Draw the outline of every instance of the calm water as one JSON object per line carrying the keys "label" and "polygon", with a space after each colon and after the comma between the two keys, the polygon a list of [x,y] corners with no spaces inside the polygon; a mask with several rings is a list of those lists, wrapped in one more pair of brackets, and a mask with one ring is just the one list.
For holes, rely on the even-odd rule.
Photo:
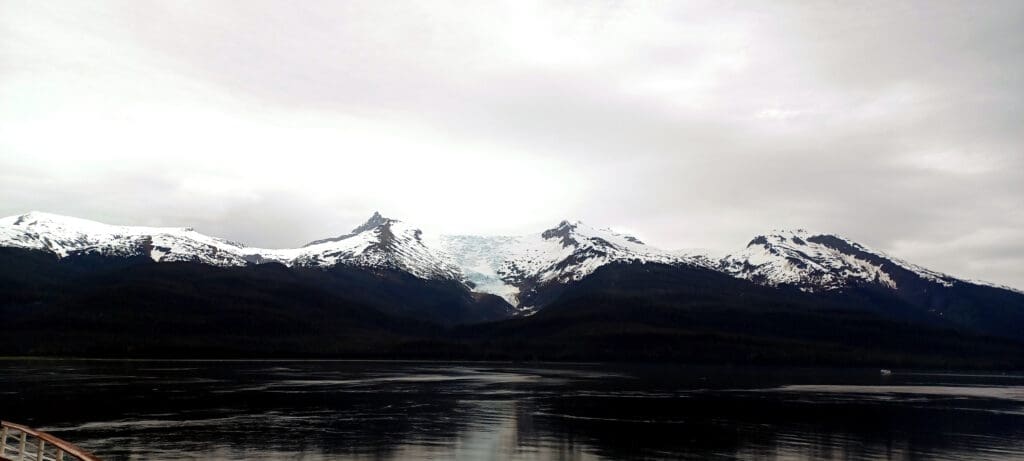
{"label": "calm water", "polygon": [[926,374],[898,373],[883,378],[876,370],[812,370],[566,365],[523,366],[480,363],[456,364],[381,362],[180,362],[0,361],[0,418],[38,426],[89,449],[106,460],[170,460],[485,459],[574,460],[639,458],[746,459],[1024,459],[1024,376],[1017,374]]}

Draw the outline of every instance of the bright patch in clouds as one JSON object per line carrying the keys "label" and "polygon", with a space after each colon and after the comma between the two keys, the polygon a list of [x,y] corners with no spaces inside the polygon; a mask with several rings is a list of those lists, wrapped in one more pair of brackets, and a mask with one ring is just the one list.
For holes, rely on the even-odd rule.
{"label": "bright patch in clouds", "polygon": [[977,175],[991,172],[998,166],[992,159],[982,155],[953,151],[939,151],[908,155],[897,159],[898,164],[922,170],[950,174]]}

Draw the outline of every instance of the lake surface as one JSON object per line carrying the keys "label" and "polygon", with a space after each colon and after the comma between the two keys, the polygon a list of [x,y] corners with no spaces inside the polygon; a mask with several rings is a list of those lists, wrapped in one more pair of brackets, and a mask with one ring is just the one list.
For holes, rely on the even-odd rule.
{"label": "lake surface", "polygon": [[967,374],[899,373],[882,377],[877,370],[829,370],[599,365],[516,365],[493,363],[332,362],[302,361],[212,362],[176,361],[7,361],[0,361],[0,418],[42,428],[94,452],[105,460],[176,460],[517,459],[521,460],[676,459],[1024,459],[1024,374]]}

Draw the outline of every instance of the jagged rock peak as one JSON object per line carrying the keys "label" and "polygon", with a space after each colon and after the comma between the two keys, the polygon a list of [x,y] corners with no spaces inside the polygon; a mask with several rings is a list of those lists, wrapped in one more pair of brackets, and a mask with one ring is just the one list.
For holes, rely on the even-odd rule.
{"label": "jagged rock peak", "polygon": [[850,240],[835,234],[810,231],[804,228],[796,229],[774,229],[768,233],[759,235],[752,239],[745,247],[749,248],[756,245],[765,246],[783,244],[787,244],[806,245],[808,241],[812,241],[817,238],[836,238],[848,241]]}
{"label": "jagged rock peak", "polygon": [[548,229],[542,232],[541,236],[545,239],[560,239],[563,247],[566,247],[578,244],[578,242],[573,237],[573,235],[576,230],[582,223],[578,221],[571,222],[567,220],[562,220],[556,227]]}
{"label": "jagged rock peak", "polygon": [[384,217],[379,212],[375,211],[373,215],[365,222],[352,230],[352,234],[356,234],[383,226],[385,226],[397,221],[397,220]]}
{"label": "jagged rock peak", "polygon": [[352,231],[346,234],[334,237],[312,241],[303,246],[303,248],[326,243],[335,242],[347,239],[367,231],[374,230],[383,227],[388,227],[392,224],[400,221],[382,216],[379,212],[375,211],[373,215],[369,219],[359,226],[355,227]]}

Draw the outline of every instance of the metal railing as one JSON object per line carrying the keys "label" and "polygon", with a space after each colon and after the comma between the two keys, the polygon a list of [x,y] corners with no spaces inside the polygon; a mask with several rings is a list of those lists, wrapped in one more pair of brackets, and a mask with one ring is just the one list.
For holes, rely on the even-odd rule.
{"label": "metal railing", "polygon": [[70,443],[44,432],[38,431],[25,426],[0,420],[0,460],[21,461],[100,461],[100,459]]}

